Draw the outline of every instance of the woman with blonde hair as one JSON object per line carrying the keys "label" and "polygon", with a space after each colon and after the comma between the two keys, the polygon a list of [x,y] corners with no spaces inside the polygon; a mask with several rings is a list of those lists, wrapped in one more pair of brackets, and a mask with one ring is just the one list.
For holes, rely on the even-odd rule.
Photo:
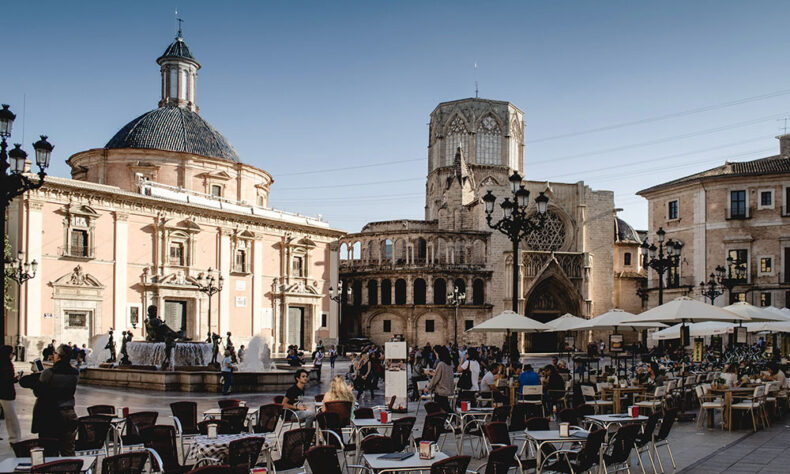
{"label": "woman with blonde hair", "polygon": [[340,401],[354,402],[355,398],[351,388],[339,374],[333,377],[333,378],[328,392],[323,397],[323,402]]}

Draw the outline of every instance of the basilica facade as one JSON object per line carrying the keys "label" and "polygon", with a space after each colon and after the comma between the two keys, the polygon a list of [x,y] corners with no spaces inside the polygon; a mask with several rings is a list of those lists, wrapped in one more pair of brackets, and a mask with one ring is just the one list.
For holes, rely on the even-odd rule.
{"label": "basilica facade", "polygon": [[[137,338],[144,336],[145,308],[155,304],[167,324],[194,339],[205,339],[208,332],[231,333],[236,346],[258,335],[268,340],[274,352],[283,352],[290,343],[311,349],[320,338],[328,344],[338,340],[336,307],[328,297],[328,287],[337,284],[338,255],[336,241],[345,234],[320,219],[272,209],[268,206],[272,175],[243,161],[225,137],[201,116],[197,105],[197,73],[200,67],[180,34],[157,60],[161,73],[161,98],[157,107],[126,124],[104,146],[77,153],[68,159],[72,178],[47,177],[45,185],[18,198],[10,206],[8,234],[13,253],[23,251],[28,261],[40,261],[38,275],[20,287],[14,285],[15,298],[6,324],[7,343],[25,345],[29,354],[37,354],[50,339],[81,344],[110,329],[132,331]],[[212,299],[203,291],[210,278],[213,285],[223,287]]]}
{"label": "basilica facade", "polygon": [[[522,181],[533,198],[543,193],[550,199],[544,227],[521,242],[519,253],[514,256],[509,238],[489,227],[481,198],[489,190],[500,200],[512,196],[508,179],[514,171],[524,174],[524,113],[511,103],[477,98],[440,103],[430,115],[426,188],[425,221],[401,220],[368,223],[360,232],[343,237],[340,250],[340,278],[349,290],[342,303],[341,332],[383,342],[399,334],[412,344],[453,342],[501,344],[502,335],[479,335],[465,331],[512,306],[512,266],[519,265],[519,312],[544,323],[568,313],[583,317],[597,316],[619,304],[622,309],[639,312],[642,303],[636,294],[643,273],[638,257],[639,235],[624,222],[616,218],[613,192],[593,190],[583,183],[555,183],[533,180]],[[522,336],[522,351],[556,351],[558,341],[555,333],[545,333],[538,336]],[[456,306],[450,295],[457,288],[466,298]],[[533,201],[526,212],[537,212]],[[497,208],[493,220],[502,217]]]}

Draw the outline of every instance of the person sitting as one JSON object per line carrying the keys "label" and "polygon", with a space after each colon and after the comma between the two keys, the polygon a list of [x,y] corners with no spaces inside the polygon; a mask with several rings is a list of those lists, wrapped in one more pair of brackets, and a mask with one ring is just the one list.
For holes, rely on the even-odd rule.
{"label": "person sitting", "polygon": [[288,351],[286,359],[291,367],[299,367],[303,364],[299,357],[296,349],[292,347],[288,349]]}
{"label": "person sitting", "polygon": [[301,397],[304,396],[304,389],[308,380],[308,372],[303,369],[298,369],[294,375],[295,382],[286,392],[282,404],[282,408],[294,411],[299,420],[302,421],[305,427],[311,428],[315,419],[315,414],[305,405],[301,402]]}
{"label": "person sitting", "polygon": [[730,388],[735,388],[738,384],[737,369],[735,365],[731,363],[726,367],[724,371],[720,376],[721,379],[723,379],[725,384]]}
{"label": "person sitting", "polygon": [[768,367],[770,373],[768,376],[764,377],[766,380],[770,380],[779,382],[780,387],[785,387],[787,384],[786,374],[782,371],[777,363],[773,362]]}
{"label": "person sitting", "polygon": [[323,403],[336,401],[353,402],[355,401],[355,397],[350,386],[345,382],[342,376],[336,374],[333,378],[328,392],[324,395]]}
{"label": "person sitting", "polygon": [[541,385],[540,377],[533,369],[532,364],[525,364],[521,373],[518,377],[520,387],[527,385]]}
{"label": "person sitting", "polygon": [[647,386],[653,389],[662,386],[664,383],[664,379],[660,372],[659,365],[655,362],[650,362],[650,365],[648,367],[648,376],[646,382]]}

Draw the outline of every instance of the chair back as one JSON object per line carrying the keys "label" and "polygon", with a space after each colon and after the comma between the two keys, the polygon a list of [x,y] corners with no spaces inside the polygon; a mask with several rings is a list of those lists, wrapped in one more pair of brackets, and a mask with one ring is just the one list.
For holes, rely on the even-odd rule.
{"label": "chair back", "polygon": [[395,451],[402,451],[409,446],[410,438],[412,434],[412,431],[416,422],[416,417],[407,416],[392,421],[391,438],[392,438]]}
{"label": "chair back", "polygon": [[306,454],[307,463],[310,467],[311,472],[317,473],[336,474],[342,474],[342,470],[339,461],[335,447],[324,445],[322,446],[315,446],[309,449]]}
{"label": "chair back", "polygon": [[77,426],[78,430],[75,448],[77,451],[92,450],[97,450],[102,449],[107,438],[107,434],[111,428],[111,424],[108,417],[99,415],[101,416],[88,416],[79,418]]}
{"label": "chair back", "polygon": [[179,401],[170,404],[171,411],[174,417],[178,419],[181,426],[181,430],[183,434],[198,434],[197,421],[197,403],[193,401]]}
{"label": "chair back", "polygon": [[526,420],[526,429],[529,431],[544,431],[550,429],[550,420],[547,418],[534,417]]}
{"label": "chair back", "polygon": [[471,460],[471,456],[456,456],[450,457],[441,461],[438,461],[432,464],[430,472],[432,474],[465,474],[467,468]]}
{"label": "chair back", "polygon": [[101,474],[142,474],[149,459],[149,455],[148,451],[134,451],[106,457],[102,460],[101,469]]}
{"label": "chair back", "polygon": [[640,433],[638,433],[636,440],[638,447],[641,447],[652,441],[653,435],[658,424],[661,418],[661,414],[658,410],[649,416],[647,422],[644,424]]}
{"label": "chair back", "polygon": [[525,396],[538,396],[542,395],[543,389],[541,385],[525,385],[521,387],[521,394]]}
{"label": "chair back", "polygon": [[654,395],[655,398],[662,398],[665,396],[666,392],[666,387],[662,385],[655,388]]}
{"label": "chair back", "polygon": [[283,409],[281,405],[270,403],[271,404],[266,404],[259,407],[257,424],[254,428],[256,433],[269,433],[275,431],[280,416],[281,416]]}
{"label": "chair back", "polygon": [[280,395],[273,397],[273,403],[280,405],[282,405],[283,402],[285,397],[283,395]]}
{"label": "chair back", "polygon": [[753,396],[754,400],[759,402],[759,399],[763,397],[765,394],[765,385],[759,385],[755,387]]}
{"label": "chair back", "polygon": [[221,411],[221,420],[226,420],[229,424],[230,434],[237,434],[243,432],[249,407],[243,406],[224,408]]}
{"label": "chair back", "polygon": [[585,398],[586,399],[593,399],[596,397],[596,393],[595,389],[591,386],[587,385],[581,385],[582,394]]}
{"label": "chair back", "polygon": [[579,416],[576,410],[572,408],[566,408],[559,411],[557,416],[560,422],[564,422],[569,423],[572,425],[579,425]]}
{"label": "chair back", "polygon": [[669,392],[673,391],[677,386],[677,380],[673,379],[674,380],[669,380],[666,384],[666,391]]}
{"label": "chair back", "polygon": [[577,472],[583,472],[591,469],[592,466],[599,463],[599,454],[606,436],[607,432],[605,429],[599,429],[594,431],[589,432],[587,438],[577,456],[574,463],[573,470]]}
{"label": "chair back", "polygon": [[329,401],[324,403],[324,412],[329,413],[337,413],[339,417],[339,423],[341,428],[349,426],[351,422],[351,415],[353,406],[353,402],[347,401]]}
{"label": "chair back", "polygon": [[526,429],[527,409],[528,405],[524,403],[518,403],[514,405],[513,410],[510,417],[510,422],[508,430],[512,432],[517,431],[522,431]]}
{"label": "chair back", "polygon": [[222,400],[218,400],[218,405],[220,409],[222,409],[241,406],[241,400],[237,399],[220,399]]}
{"label": "chair back", "polygon": [[30,457],[30,449],[35,448],[43,448],[45,457],[59,456],[60,441],[55,438],[33,438],[29,439],[10,443],[16,457]]}
{"label": "chair back", "polygon": [[150,448],[156,451],[160,458],[163,464],[162,468],[166,472],[171,470],[175,470],[181,467],[177,450],[176,437],[175,428],[171,425],[153,425],[144,427],[141,431],[141,436],[146,448]]}
{"label": "chair back", "polygon": [[630,457],[631,452],[635,444],[636,437],[641,428],[640,424],[633,423],[624,425],[618,428],[614,435],[608,444],[610,451],[606,459],[607,464],[619,464],[627,462]]}
{"label": "chair back", "polygon": [[155,425],[158,418],[158,412],[150,411],[146,411],[144,412],[140,412],[130,413],[126,418],[126,437],[123,441],[127,444],[141,444],[143,441],[140,435],[142,428]]}
{"label": "chair back", "polygon": [[217,424],[217,430],[218,434],[231,434],[231,429],[230,424],[227,420],[217,419],[211,420],[205,420],[198,423],[198,432],[202,435],[206,435],[208,431],[208,425],[213,424]]}
{"label": "chair back", "polygon": [[228,446],[228,454],[227,463],[235,470],[248,472],[256,465],[263,446],[265,442],[265,437],[247,437],[231,441]]}
{"label": "chair back", "polygon": [[83,459],[68,459],[66,460],[59,460],[46,463],[31,467],[29,472],[32,474],[48,474],[52,473],[65,474],[80,474],[83,464]]}
{"label": "chair back", "polygon": [[303,466],[305,461],[305,456],[311,445],[315,434],[315,428],[299,428],[285,432],[283,436],[283,441],[281,450],[282,454],[279,464],[278,470],[284,470],[297,468]]}
{"label": "chair back", "polygon": [[439,438],[443,432],[445,420],[445,414],[438,414],[426,416],[423,425],[423,427],[420,439],[423,441],[427,441],[438,442]]}
{"label": "chair back", "polygon": [[595,414],[595,410],[593,406],[584,404],[583,404],[576,406],[575,410],[578,414],[580,418],[582,418],[586,416],[594,415]]}
{"label": "chair back", "polygon": [[606,382],[598,382],[595,387],[595,391],[599,393],[605,390],[611,389],[611,384]]}
{"label": "chair back", "polygon": [[510,414],[510,405],[502,405],[504,406],[495,407],[493,411],[491,421],[507,422],[508,418]]}
{"label": "chair back", "polygon": [[657,441],[666,439],[669,434],[677,416],[679,410],[678,406],[674,408],[670,409],[665,412],[660,426],[658,432],[655,437],[656,442]]}
{"label": "chair back", "polygon": [[443,413],[444,411],[437,402],[431,401],[429,401],[424,404],[425,410],[427,415],[431,415],[439,413]]}
{"label": "chair back", "polygon": [[700,404],[704,403],[703,402],[704,396],[704,387],[701,385],[699,385],[695,387],[695,391]]}
{"label": "chair back", "polygon": [[87,407],[88,415],[103,415],[116,416],[116,410],[114,406],[110,405],[105,405],[101,404],[99,405],[94,405]]}
{"label": "chair back", "polygon": [[318,394],[314,396],[314,401],[317,402],[323,402],[324,396],[326,394]]}
{"label": "chair back", "polygon": [[507,474],[511,467],[516,466],[516,454],[518,449],[517,446],[511,445],[499,447],[492,450],[489,454],[485,469],[484,474]]}
{"label": "chair back", "polygon": [[379,454],[395,452],[395,446],[392,438],[388,436],[376,435],[371,435],[364,438],[361,442],[361,451],[365,454]]}
{"label": "chair back", "polygon": [[483,425],[483,430],[490,444],[497,444],[510,445],[510,439],[507,424],[503,422],[490,422]]}

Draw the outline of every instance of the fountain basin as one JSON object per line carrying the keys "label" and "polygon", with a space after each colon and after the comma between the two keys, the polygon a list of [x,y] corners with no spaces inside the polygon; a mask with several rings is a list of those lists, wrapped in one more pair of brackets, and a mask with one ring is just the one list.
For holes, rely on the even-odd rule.
{"label": "fountain basin", "polygon": [[[212,353],[212,344],[201,342],[176,342],[173,351],[171,363],[178,367],[204,367],[211,361]],[[130,341],[126,346],[130,361],[133,365],[150,366],[160,366],[165,358],[165,342]]]}

